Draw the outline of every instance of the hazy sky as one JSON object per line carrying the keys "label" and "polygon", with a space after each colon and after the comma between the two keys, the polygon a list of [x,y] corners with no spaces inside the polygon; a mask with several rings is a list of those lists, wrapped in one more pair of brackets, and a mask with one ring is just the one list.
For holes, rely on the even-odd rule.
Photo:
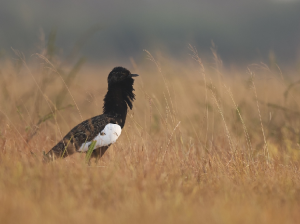
{"label": "hazy sky", "polygon": [[48,1],[44,0],[13,0],[0,2],[0,50],[9,56],[12,47],[28,54],[37,52],[40,41],[41,31],[46,35],[46,42],[50,32],[54,27],[57,31],[57,47],[66,55],[75,42],[92,26],[99,25],[102,29],[93,35],[85,45],[81,52],[90,60],[111,60],[118,58],[141,57],[144,49],[164,51],[170,53],[175,57],[179,57],[186,50],[189,43],[197,46],[200,52],[208,52],[211,46],[211,40],[215,42],[221,55],[225,61],[236,61],[241,60],[252,61],[257,59],[266,61],[270,51],[274,51],[279,60],[287,62],[300,60],[300,1],[244,0],[213,0],[207,1],[189,0],[185,1],[177,0],[136,0],[118,1],[104,0],[100,1],[92,0],[59,0]]}

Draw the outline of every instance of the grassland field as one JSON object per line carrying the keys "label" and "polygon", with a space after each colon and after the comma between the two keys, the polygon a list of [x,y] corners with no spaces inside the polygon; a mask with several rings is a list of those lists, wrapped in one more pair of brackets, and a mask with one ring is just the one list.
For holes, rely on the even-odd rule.
{"label": "grassland field", "polygon": [[300,223],[300,89],[299,74],[283,70],[275,63],[263,64],[253,64],[243,68],[227,68],[215,52],[204,64],[194,47],[184,61],[179,62],[171,58],[145,52],[147,59],[138,63],[131,59],[131,71],[140,75],[134,83],[136,98],[133,109],[127,116],[126,124],[121,136],[97,164],[86,165],[84,154],[78,154],[47,164],[42,163],[42,152],[50,150],[71,128],[86,119],[102,113],[103,98],[107,89],[106,78],[114,63],[100,66],[84,64],[83,59],[67,65],[47,52],[26,58],[16,50],[16,58],[1,60],[0,72],[0,223],[71,223],[152,223],[202,223],[229,224],[266,223]]}

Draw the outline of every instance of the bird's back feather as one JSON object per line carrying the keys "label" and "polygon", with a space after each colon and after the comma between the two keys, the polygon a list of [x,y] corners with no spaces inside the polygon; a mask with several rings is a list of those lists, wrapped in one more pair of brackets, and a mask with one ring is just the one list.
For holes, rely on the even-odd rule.
{"label": "bird's back feather", "polygon": [[84,121],[73,128],[70,132],[66,134],[64,138],[47,153],[50,158],[55,157],[65,157],[79,150],[82,145],[87,142],[91,142],[105,127],[108,123],[115,124],[120,124],[122,123],[121,119],[117,117],[112,115],[103,114],[91,118]]}

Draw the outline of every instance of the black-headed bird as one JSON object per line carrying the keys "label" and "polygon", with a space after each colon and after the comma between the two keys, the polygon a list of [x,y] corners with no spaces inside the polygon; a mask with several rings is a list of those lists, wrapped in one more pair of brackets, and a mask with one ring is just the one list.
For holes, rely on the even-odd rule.
{"label": "black-headed bird", "polygon": [[119,137],[125,124],[128,106],[132,110],[132,103],[135,99],[134,88],[133,89],[134,80],[133,78],[139,76],[136,74],[131,74],[131,72],[125,68],[121,67],[116,67],[108,74],[108,90],[104,98],[103,114],[96,116],[84,121],[76,126],[44,156],[44,161],[49,161],[66,157],[76,152],[87,152],[91,143],[96,141],[91,157],[97,160],[104,154],[111,144],[115,143]]}

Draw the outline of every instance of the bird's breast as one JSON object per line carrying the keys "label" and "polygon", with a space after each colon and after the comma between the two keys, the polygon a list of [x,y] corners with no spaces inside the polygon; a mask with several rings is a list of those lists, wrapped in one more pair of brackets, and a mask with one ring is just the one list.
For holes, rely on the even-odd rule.
{"label": "bird's breast", "polygon": [[122,127],[117,124],[108,123],[105,127],[93,140],[89,142],[86,142],[82,144],[78,151],[80,152],[84,152],[88,151],[88,149],[92,141],[95,141],[96,141],[96,145],[95,145],[94,149],[105,146],[107,146],[116,142],[116,141],[121,134],[122,129],[120,128]]}

